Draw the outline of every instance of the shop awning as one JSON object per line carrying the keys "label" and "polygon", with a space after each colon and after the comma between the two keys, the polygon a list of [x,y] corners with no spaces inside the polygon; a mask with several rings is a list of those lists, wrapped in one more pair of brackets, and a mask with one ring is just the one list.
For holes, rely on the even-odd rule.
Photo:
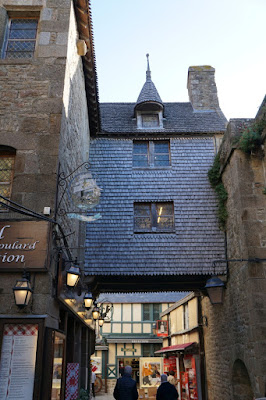
{"label": "shop awning", "polygon": [[160,354],[169,352],[182,351],[190,347],[195,344],[197,343],[195,342],[188,342],[190,343],[186,343],[175,345],[170,346],[166,347],[162,347],[160,350],[156,351],[155,350],[155,354]]}

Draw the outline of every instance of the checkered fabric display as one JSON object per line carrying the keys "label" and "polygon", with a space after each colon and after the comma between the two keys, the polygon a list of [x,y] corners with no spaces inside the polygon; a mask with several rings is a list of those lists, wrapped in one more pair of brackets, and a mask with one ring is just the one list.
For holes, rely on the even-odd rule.
{"label": "checkered fabric display", "polygon": [[18,336],[31,336],[38,335],[38,325],[36,324],[5,324],[4,327],[4,335],[13,336],[11,335]]}
{"label": "checkered fabric display", "polygon": [[79,363],[68,363],[67,365],[66,386],[65,396],[65,400],[74,400],[78,398],[78,391],[79,371]]}

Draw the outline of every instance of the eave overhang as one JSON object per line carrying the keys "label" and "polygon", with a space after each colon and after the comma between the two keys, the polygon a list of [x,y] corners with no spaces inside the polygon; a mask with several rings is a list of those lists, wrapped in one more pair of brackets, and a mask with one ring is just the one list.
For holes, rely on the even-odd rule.
{"label": "eave overhang", "polygon": [[88,275],[84,277],[85,283],[90,285],[91,289],[94,293],[102,293],[107,292],[111,293],[140,292],[176,291],[196,291],[198,290],[203,291],[207,280],[209,279],[211,275],[205,274],[198,275],[194,274],[195,275],[146,275],[144,278],[143,275]]}
{"label": "eave overhang", "polygon": [[100,117],[98,93],[98,89],[95,54],[93,39],[92,24],[90,4],[89,0],[75,0],[74,3],[78,30],[80,39],[85,41],[88,50],[85,56],[82,57],[85,81],[85,86],[88,108],[90,131],[91,135],[95,135],[101,130],[100,123]]}

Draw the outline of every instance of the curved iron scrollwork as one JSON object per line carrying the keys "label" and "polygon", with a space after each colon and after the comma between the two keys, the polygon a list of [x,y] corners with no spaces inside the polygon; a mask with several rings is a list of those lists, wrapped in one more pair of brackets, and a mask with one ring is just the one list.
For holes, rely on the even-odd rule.
{"label": "curved iron scrollwork", "polygon": [[[57,184],[58,188],[57,193],[60,194],[60,199],[57,203],[56,211],[56,215],[63,217],[67,215],[70,218],[74,218],[89,222],[96,219],[100,218],[100,214],[98,214],[93,217],[89,217],[85,216],[89,210],[97,206],[99,202],[100,194],[100,189],[97,185],[95,180],[92,175],[89,162],[84,162],[67,175],[62,171],[58,176]],[[68,199],[64,199],[66,193]]]}
{"label": "curved iron scrollwork", "polygon": [[58,176],[58,185],[63,187],[67,185],[67,179],[69,178],[76,172],[84,166],[84,167],[88,172],[90,168],[90,163],[86,161],[80,165],[73,171],[69,174],[70,175],[65,176],[65,172],[61,172]]}

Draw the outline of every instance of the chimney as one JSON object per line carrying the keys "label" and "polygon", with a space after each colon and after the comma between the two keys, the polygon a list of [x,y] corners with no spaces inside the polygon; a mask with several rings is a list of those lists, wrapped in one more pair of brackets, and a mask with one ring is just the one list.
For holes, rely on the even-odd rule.
{"label": "chimney", "polygon": [[189,67],[188,74],[187,88],[188,88],[189,99],[194,109],[199,111],[216,110],[220,110],[215,79],[214,80],[215,69],[210,66],[193,66]]}

